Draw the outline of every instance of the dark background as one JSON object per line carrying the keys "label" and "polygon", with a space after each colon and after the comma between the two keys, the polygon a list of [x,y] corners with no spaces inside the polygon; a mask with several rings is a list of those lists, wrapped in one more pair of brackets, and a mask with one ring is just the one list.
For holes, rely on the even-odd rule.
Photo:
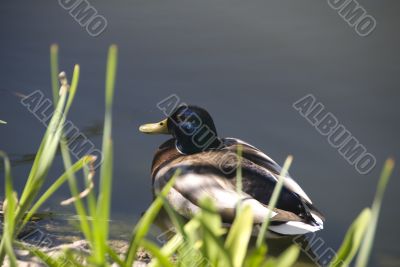
{"label": "dark background", "polygon": [[[155,104],[172,93],[178,94],[183,101],[205,107],[213,116],[221,136],[238,137],[258,147],[281,164],[289,153],[295,157],[291,172],[327,218],[324,230],[319,234],[329,247],[336,249],[340,244],[347,228],[360,211],[372,202],[380,169],[386,157],[390,155],[400,160],[398,137],[400,133],[398,114],[400,57],[399,48],[399,3],[395,1],[359,1],[377,21],[377,28],[368,37],[361,37],[324,1],[253,0],[249,1],[227,0],[209,1],[144,0],[136,1],[89,1],[108,22],[108,28],[99,37],[92,37],[55,1],[37,1],[7,0],[0,3],[0,119],[7,121],[8,125],[0,125],[0,149],[8,152],[13,161],[13,173],[17,189],[22,187],[30,168],[32,155],[37,150],[45,128],[40,122],[21,105],[15,93],[27,94],[39,88],[51,99],[49,63],[49,45],[57,42],[60,46],[60,68],[71,75],[74,63],[81,64],[81,78],[76,98],[69,118],[100,147],[104,100],[104,74],[108,46],[114,42],[119,48],[119,59],[114,111],[115,162],[112,211],[114,218],[132,224],[151,202],[149,171],[154,150],[166,137],[141,135],[137,129],[141,123],[157,121],[163,117]],[[361,175],[292,107],[292,103],[309,93],[314,94],[377,159],[377,166],[369,175]],[[400,247],[397,240],[400,221],[398,167],[387,189],[380,218],[371,266],[398,266],[400,261]],[[57,203],[68,196],[68,188],[63,188],[48,207],[64,212]],[[55,179],[62,171],[61,157],[58,158],[48,178]]]}

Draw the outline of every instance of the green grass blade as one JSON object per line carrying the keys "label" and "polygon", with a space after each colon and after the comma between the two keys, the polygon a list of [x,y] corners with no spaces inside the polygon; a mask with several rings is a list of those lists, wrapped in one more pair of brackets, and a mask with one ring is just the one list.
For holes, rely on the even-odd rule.
{"label": "green grass blade", "polygon": [[256,243],[257,247],[261,247],[265,239],[266,234],[269,224],[272,211],[275,207],[278,200],[279,195],[283,185],[284,177],[285,177],[290,166],[292,162],[293,158],[292,156],[288,156],[285,161],[279,177],[279,179],[274,189],[273,193],[271,197],[268,205],[269,211],[267,216],[261,227],[260,231],[258,235]]}
{"label": "green grass blade", "polygon": [[[79,192],[74,172],[70,170],[72,166],[72,162],[68,147],[66,138],[62,132],[62,136],[60,144],[61,152],[65,168],[67,173],[68,181],[72,196],[75,200],[74,205],[78,215],[80,217],[79,224],[80,222],[80,227],[86,238],[90,243],[92,240],[92,236],[89,223],[87,217],[87,213],[83,204],[79,197]],[[51,45],[51,73],[54,101],[57,101],[58,97],[57,89],[58,87],[58,81],[57,77],[58,69],[58,45]],[[66,116],[71,106],[75,96],[77,89],[79,81],[80,71],[80,66],[75,64],[74,69],[71,85],[69,89],[69,95],[65,109],[65,116]]]}
{"label": "green grass blade", "polygon": [[164,255],[161,249],[153,243],[145,240],[140,241],[140,245],[148,251],[149,251],[153,258],[157,259],[161,266],[166,267],[173,267],[174,265],[169,261],[168,257]]}
{"label": "green grass blade", "polygon": [[111,109],[113,100],[114,91],[116,76],[117,67],[117,63],[118,49],[116,45],[111,45],[109,49],[108,56],[107,64],[106,77],[106,109]]}
{"label": "green grass blade", "polygon": [[[161,248],[161,252],[165,257],[169,257],[173,255],[184,242],[184,240],[181,234],[176,234]],[[151,262],[148,265],[148,267],[156,267],[160,266],[160,262],[155,258],[153,258]]]}
{"label": "green grass blade", "polygon": [[[48,133],[47,134],[47,130],[42,140],[38,150],[36,153],[36,155],[29,175],[26,183],[24,187],[24,190],[21,196],[21,203],[24,199],[24,192],[26,188],[30,188],[32,183],[33,183],[33,177],[35,174],[37,170],[40,160],[46,141]],[[28,192],[26,192],[26,196],[28,196]]]}
{"label": "green grass blade", "polygon": [[203,243],[202,241],[203,249],[203,255],[210,261],[212,266],[233,266],[232,260],[228,250],[224,246],[224,244],[221,239],[219,235],[215,232],[214,225],[210,224],[204,220],[200,220],[201,225],[201,229],[203,233]]}
{"label": "green grass blade", "polygon": [[163,206],[175,228],[181,235],[183,235],[185,234],[184,229],[184,223],[182,219],[178,213],[174,210],[164,197],[160,197],[163,202]]}
{"label": "green grass blade", "polygon": [[108,238],[109,228],[109,222],[111,199],[112,181],[113,157],[111,128],[112,130],[112,105],[115,85],[115,81],[117,65],[117,49],[116,45],[111,45],[109,49],[106,74],[105,93],[105,105],[106,103],[105,114],[103,136],[102,153],[103,151],[103,162],[100,169],[100,185],[97,206],[97,213],[95,221],[94,221],[96,246],[97,258],[100,261],[104,261],[105,247]]}
{"label": "green grass blade", "polygon": [[[11,172],[10,162],[8,156],[2,151],[0,151],[0,157],[3,157],[4,162],[5,176],[5,205],[3,202],[4,222],[3,236],[2,243],[2,247],[4,247],[6,252],[8,256],[10,266],[14,267],[17,266],[17,261],[14,252],[12,244],[13,244],[15,223],[14,220],[14,213],[17,203],[16,193],[14,192],[13,187]],[[0,265],[2,265],[3,259],[3,255],[0,259]]]}
{"label": "green grass blade", "polygon": [[77,213],[80,219],[79,221],[80,227],[86,239],[90,242],[92,241],[92,231],[90,230],[90,226],[89,222],[87,218],[87,213],[84,205],[79,195],[79,191],[77,183],[77,180],[71,165],[72,165],[70,156],[68,148],[66,144],[62,142],[61,147],[61,153],[63,158],[64,164],[66,171],[66,178],[67,178],[72,197],[76,201],[73,201],[74,206]]}
{"label": "green grass blade", "polygon": [[11,167],[9,159],[6,153],[2,151],[0,151],[0,155],[3,159],[4,164],[5,184],[5,189],[6,205],[3,204],[3,211],[6,216],[10,213],[11,217],[12,216],[16,205],[18,200],[15,197],[13,186],[11,171]]}
{"label": "green grass blade", "polygon": [[[79,197],[79,192],[77,184],[77,180],[75,175],[73,171],[71,171],[72,165],[72,161],[69,150],[66,137],[62,131],[62,136],[60,142],[60,148],[69,185],[72,197],[75,199],[74,204],[77,213],[80,218],[79,223],[82,231],[86,239],[90,242],[92,239],[92,235],[90,230],[90,226],[87,217],[87,213],[85,209],[84,205]],[[64,117],[66,117],[73,102],[78,86],[80,74],[80,66],[75,64],[72,79],[71,86],[69,86],[69,93],[64,113]]]}
{"label": "green grass blade", "polygon": [[200,204],[201,211],[196,217],[199,222],[201,227],[198,231],[203,235],[198,239],[202,241],[202,245],[201,249],[204,256],[210,261],[212,266],[218,266],[220,263],[223,266],[232,266],[232,261],[228,250],[224,246],[223,241],[221,237],[226,231],[222,227],[222,222],[221,217],[217,211],[213,201],[211,198],[205,198],[200,200],[199,204]]}
{"label": "green grass blade", "polygon": [[177,258],[178,266],[190,266],[194,261],[197,265],[195,266],[204,266],[204,261],[209,262],[206,255],[202,254],[201,248],[203,244],[201,224],[198,218],[195,217],[185,224],[184,229],[186,238],[181,246],[178,247],[177,252]]}
{"label": "green grass blade", "polygon": [[[84,257],[86,256],[78,253],[80,252],[75,253],[71,250],[66,250],[62,256],[61,255],[62,259],[61,259],[64,264],[60,267],[65,267],[69,266],[76,267],[84,267],[91,266],[87,263],[85,264],[83,263],[82,262],[82,256]],[[85,260],[87,260],[86,257]]]}
{"label": "green grass blade", "polygon": [[379,215],[382,202],[384,194],[395,164],[393,159],[389,158],[385,162],[380,178],[378,185],[377,191],[372,206],[371,219],[364,239],[361,246],[359,254],[357,258],[355,266],[358,267],[363,267],[367,266],[369,258],[372,248],[375,234],[378,223]]}
{"label": "green grass blade", "polygon": [[[92,189],[89,193],[87,197],[87,201],[89,213],[92,218],[94,218],[96,215],[96,201],[94,189]],[[94,174],[93,166],[84,166],[84,172],[85,182],[85,186],[88,188],[92,182],[91,179],[93,179]]]}
{"label": "green grass blade", "polygon": [[58,93],[59,85],[58,76],[59,72],[58,55],[58,45],[53,43],[50,47],[50,64],[51,84],[53,97],[53,101],[54,105],[56,105],[58,101]]}
{"label": "green grass blade", "polygon": [[296,245],[292,245],[283,252],[279,257],[275,259],[271,259],[267,260],[265,264],[261,265],[264,267],[289,267],[293,266],[296,262],[299,256],[300,252],[300,248]]}
{"label": "green grass blade", "polygon": [[[15,219],[16,223],[20,223],[25,214],[38,194],[43,185],[56,154],[56,153],[61,136],[61,131],[65,118],[63,110],[67,95],[67,87],[63,85],[60,90],[61,91],[61,95],[55,111],[51,119],[38,153],[35,158],[35,161],[21,196],[20,204],[16,210]],[[17,235],[16,231],[13,235]]]}
{"label": "green grass blade", "polygon": [[296,262],[299,256],[300,252],[300,247],[296,245],[292,245],[281,254],[277,259],[276,263],[276,267],[288,267],[293,266]]}
{"label": "green grass blade", "polygon": [[111,187],[112,157],[112,145],[111,140],[106,140],[103,144],[103,154],[104,160],[102,164],[100,178],[100,186],[97,203],[96,215],[92,223],[94,231],[94,242],[95,248],[94,250],[96,258],[98,262],[105,262],[106,244],[108,239],[109,227],[109,219],[111,196],[111,188],[107,188],[106,187],[107,183]]}
{"label": "green grass blade", "polygon": [[29,221],[29,220],[45,201],[52,195],[53,195],[58,188],[68,180],[69,174],[73,172],[73,173],[77,172],[83,168],[86,164],[88,164],[94,160],[92,156],[85,156],[78,161],[68,170],[61,175],[41,196],[35,203],[26,215],[24,219],[23,224],[24,224]]}
{"label": "green grass blade", "polygon": [[260,247],[252,249],[248,255],[246,257],[244,266],[247,267],[258,267],[263,265],[261,264],[265,261],[267,250],[267,246],[265,243]]}
{"label": "green grass blade", "polygon": [[172,187],[175,181],[175,177],[179,175],[180,171],[181,170],[177,170],[174,175],[170,180],[164,187],[159,195],[153,202],[139,221],[136,225],[133,231],[133,236],[126,254],[125,262],[127,266],[132,266],[135,259],[136,253],[139,245],[141,241],[147,234],[153,222],[161,208],[162,208],[163,202],[161,198],[166,196]]}
{"label": "green grass blade", "polygon": [[21,216],[21,213],[26,211],[32,201],[36,196],[41,186],[42,185],[55,156],[58,145],[61,135],[61,131],[63,124],[63,120],[65,120],[64,113],[64,108],[67,95],[67,87],[63,85],[60,90],[61,95],[60,100],[57,105],[48,127],[46,131],[44,139],[42,141],[41,147],[35,158],[35,160],[22,194],[21,197],[21,211],[18,215]]}
{"label": "green grass blade", "polygon": [[162,253],[167,256],[172,256],[176,251],[180,245],[184,242],[184,238],[179,234],[175,234],[162,248]]}
{"label": "green grass blade", "polygon": [[124,267],[126,266],[122,259],[120,259],[120,257],[111,247],[107,245],[107,253],[113,261],[117,264],[118,264],[119,267]]}
{"label": "green grass blade", "polygon": [[352,224],[349,228],[339,249],[335,257],[329,266],[334,267],[348,266],[356,254],[360,246],[362,240],[365,234],[365,232],[371,219],[371,211],[369,208],[365,208],[360,214]]}
{"label": "green grass blade", "polygon": [[46,264],[46,266],[51,267],[60,267],[65,266],[65,262],[64,261],[60,261],[55,258],[54,258],[37,248],[33,246],[27,246],[21,243],[19,244],[21,248],[28,251],[32,254],[39,258],[42,262]]}
{"label": "green grass blade", "polygon": [[243,266],[243,262],[246,255],[247,251],[248,244],[251,236],[253,223],[253,215],[251,207],[246,205],[240,209],[236,217],[228,234],[225,244],[226,249],[228,250],[231,256],[234,267],[238,267]]}
{"label": "green grass blade", "polygon": [[74,99],[78,86],[80,74],[80,67],[77,63],[74,67],[72,79],[70,88],[69,89],[69,95],[65,109],[65,113],[67,114],[68,113]]}

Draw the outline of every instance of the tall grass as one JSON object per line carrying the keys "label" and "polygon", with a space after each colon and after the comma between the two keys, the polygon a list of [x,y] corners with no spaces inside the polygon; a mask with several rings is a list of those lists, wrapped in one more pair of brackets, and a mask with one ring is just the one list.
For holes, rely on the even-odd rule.
{"label": "tall grass", "polygon": [[[2,265],[6,254],[11,266],[17,266],[17,258],[14,252],[16,246],[26,249],[49,266],[56,267],[65,266],[65,261],[46,254],[38,248],[27,246],[16,240],[16,236],[47,199],[64,183],[69,183],[71,198],[62,204],[73,203],[79,219],[79,227],[90,247],[90,255],[80,255],[75,251],[65,251],[64,256],[73,265],[108,266],[113,263],[119,266],[132,266],[139,248],[145,248],[153,257],[148,266],[190,266],[194,264],[201,266],[241,267],[272,266],[284,267],[293,265],[299,256],[300,248],[296,245],[292,245],[276,258],[267,254],[268,248],[265,242],[270,216],[266,217],[258,234],[255,248],[250,245],[250,240],[253,229],[253,218],[252,209],[245,205],[238,207],[236,218],[229,229],[225,228],[212,200],[203,198],[200,205],[200,212],[187,222],[172,208],[165,198],[179,175],[179,169],[158,195],[133,229],[128,249],[121,257],[109,244],[109,228],[113,170],[112,113],[112,108],[117,66],[117,48],[114,44],[109,48],[107,62],[105,88],[105,107],[102,147],[102,163],[100,168],[98,193],[93,188],[94,164],[95,156],[87,155],[73,163],[71,157],[65,135],[62,128],[72,104],[79,82],[79,65],[75,66],[70,87],[64,73],[58,78],[58,47],[54,45],[50,48],[51,60],[51,80],[55,110],[49,126],[44,135],[20,198],[16,195],[13,185],[9,160],[5,152],[0,152],[0,156],[4,158],[5,181],[4,226],[0,246],[0,265]],[[346,266],[350,264],[359,251],[357,267],[367,266],[368,260],[373,242],[384,192],[394,165],[393,160],[388,160],[385,164],[372,208],[366,208],[351,225],[337,254],[336,258],[331,262],[331,266]],[[162,208],[165,210],[174,226],[173,235],[164,245],[160,245],[147,238],[150,228]],[[60,149],[66,171],[51,183],[50,187],[39,196],[58,147]],[[285,162],[278,182],[273,192],[269,207],[270,211],[275,207],[283,184],[283,178],[289,169],[292,159],[290,155]],[[82,170],[86,188],[81,192],[78,187],[76,173]],[[242,191],[242,173],[239,167],[237,173],[237,191]],[[78,256],[84,256],[85,260],[77,260]],[[241,151],[239,147],[238,156],[241,162]]]}
{"label": "tall grass", "polygon": [[[15,257],[12,251],[9,250],[9,246],[14,240],[17,235],[22,229],[34,212],[33,207],[37,210],[44,201],[52,194],[63,179],[66,172],[72,173],[82,169],[84,165],[89,163],[91,157],[83,157],[75,167],[69,169],[61,175],[57,182],[50,187],[46,194],[41,196],[39,202],[36,202],[39,193],[42,189],[48,173],[56,154],[57,149],[59,145],[63,126],[69,110],[70,104],[73,102],[74,94],[76,87],[68,85],[65,74],[61,73],[59,78],[61,83],[59,94],[59,98],[54,112],[35,157],[33,164],[20,198],[19,198],[13,188],[10,170],[7,170],[8,162],[7,156],[3,153],[6,169],[6,175],[5,184],[6,192],[4,201],[7,205],[4,212],[4,217],[5,227],[2,239],[0,243],[0,262],[1,264],[7,251],[9,257],[11,266],[16,266]],[[74,70],[73,79],[78,76],[79,68],[77,65]]]}
{"label": "tall grass", "polygon": [[[103,265],[106,261],[107,254],[115,254],[110,249],[107,243],[108,239],[112,181],[113,152],[112,145],[112,109],[117,63],[117,48],[115,44],[109,48],[107,64],[105,87],[105,108],[103,135],[102,150],[102,158],[97,160],[102,160],[102,164],[100,168],[100,177],[99,192],[96,198],[94,191],[89,191],[85,204],[81,199],[75,178],[72,172],[68,172],[69,177],[68,181],[76,210],[80,218],[80,227],[87,241],[89,242],[93,252],[88,261],[96,265]],[[52,82],[58,70],[58,56],[57,54],[58,50],[54,44],[51,48],[51,67]],[[68,169],[71,164],[71,159],[65,135],[61,144],[61,148],[64,164]],[[94,174],[89,170],[85,170],[85,179],[87,187],[91,182],[90,176]],[[88,220],[89,215],[92,220]]]}

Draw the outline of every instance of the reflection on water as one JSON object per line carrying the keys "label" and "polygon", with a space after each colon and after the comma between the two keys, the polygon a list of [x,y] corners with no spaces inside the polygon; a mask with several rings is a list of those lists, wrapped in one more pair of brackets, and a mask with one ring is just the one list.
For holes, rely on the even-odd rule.
{"label": "reflection on water", "polygon": [[[10,160],[11,166],[25,165],[30,166],[31,166],[36,156],[36,153],[17,154],[9,153],[8,155]],[[101,122],[97,122],[82,129],[81,133],[86,137],[90,139],[90,138],[102,136],[103,127],[103,123]],[[81,135],[80,135],[75,138],[74,136],[73,138],[74,142],[79,142],[79,140],[85,138]],[[67,140],[68,143],[71,138],[71,136],[67,136],[66,140]],[[0,171],[3,171],[3,166],[1,163],[0,167]],[[57,155],[60,155],[60,151],[57,151]]]}
{"label": "reflection on water", "polygon": [[[59,214],[52,212],[42,212],[40,213],[36,213],[24,228],[18,236],[18,238],[32,244],[39,245],[34,242],[42,242],[47,239],[46,244],[41,244],[41,246],[54,247],[64,244],[68,244],[85,238],[79,228],[79,216],[71,214]],[[110,233],[111,231],[110,239],[114,240],[129,241],[132,231],[132,227],[124,221],[118,220],[110,220]],[[90,221],[90,217],[86,218]]]}
{"label": "reflection on water", "polygon": [[[35,159],[36,153],[27,153],[29,154],[20,155],[12,154],[8,154],[8,155],[10,159],[11,166],[16,166],[20,165],[27,164],[31,165]],[[1,165],[0,168],[0,170],[3,170],[3,165]]]}

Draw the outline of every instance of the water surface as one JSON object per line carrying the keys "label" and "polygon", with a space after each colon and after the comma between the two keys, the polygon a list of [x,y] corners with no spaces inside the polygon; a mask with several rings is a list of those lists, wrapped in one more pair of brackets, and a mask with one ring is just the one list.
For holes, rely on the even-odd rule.
{"label": "water surface", "polygon": [[[115,147],[115,163],[112,210],[114,219],[132,225],[151,202],[149,170],[154,150],[166,137],[141,135],[137,129],[140,124],[161,119],[163,114],[155,107],[157,102],[174,92],[184,101],[206,107],[214,117],[220,135],[238,137],[260,148],[281,164],[289,153],[295,157],[291,172],[327,217],[325,228],[319,235],[325,242],[325,247],[337,249],[348,226],[363,208],[372,202],[380,168],[389,154],[400,160],[398,137],[400,133],[398,108],[400,71],[398,3],[393,1],[361,1],[366,10],[377,19],[377,28],[369,37],[361,37],[324,1],[240,1],[236,0],[200,1],[153,0],[121,1],[90,1],[109,23],[104,33],[94,39],[55,1],[37,1],[7,0],[2,2],[0,9],[0,119],[7,121],[8,125],[0,125],[0,149],[7,151],[13,160],[13,173],[16,187],[21,189],[29,171],[31,162],[45,129],[41,123],[21,105],[16,93],[28,94],[38,89],[51,97],[49,73],[49,45],[55,42],[60,45],[60,67],[71,75],[73,64],[81,64],[81,79],[75,102],[69,117],[100,148],[104,100],[104,77],[107,47],[113,42],[119,45],[119,62],[115,99],[113,132]],[[377,167],[368,175],[361,175],[303,118],[292,107],[292,103],[308,93],[314,94],[352,133],[377,158]],[[397,167],[384,201],[371,266],[398,266],[400,251],[397,234],[400,217],[398,210],[400,184]],[[72,211],[58,206],[59,201],[68,197],[68,188],[64,187],[45,207],[65,214]],[[49,175],[53,180],[61,173],[62,164],[59,156]]]}

